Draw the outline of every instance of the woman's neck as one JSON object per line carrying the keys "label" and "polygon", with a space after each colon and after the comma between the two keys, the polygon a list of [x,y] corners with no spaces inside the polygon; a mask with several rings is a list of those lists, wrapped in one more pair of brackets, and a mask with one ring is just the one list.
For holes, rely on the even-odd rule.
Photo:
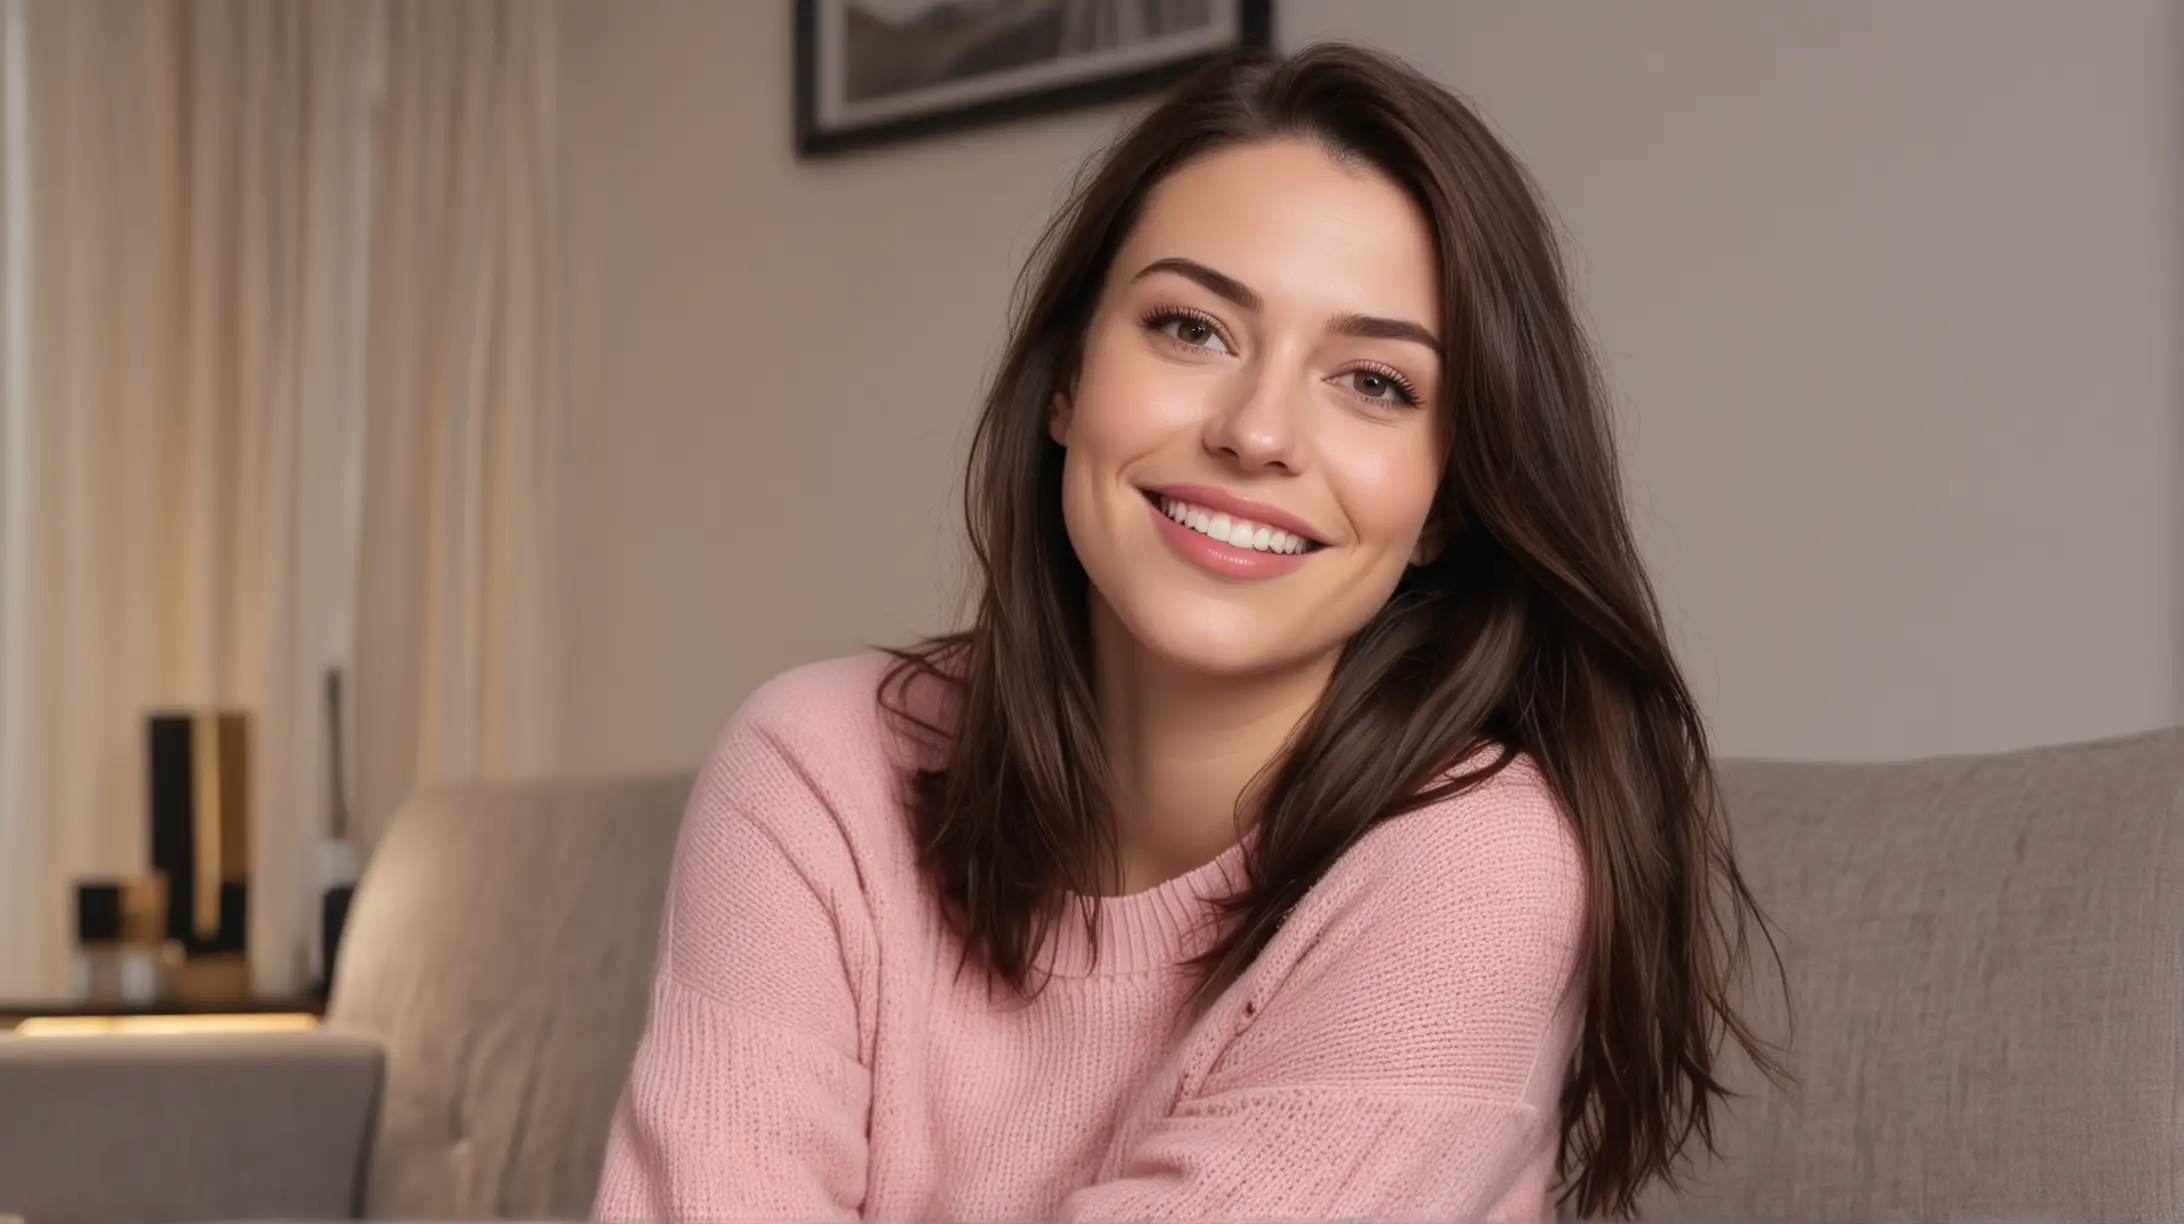
{"label": "woman's neck", "polygon": [[1324,690],[1333,670],[1334,656],[1285,670],[1242,677],[1211,677],[1182,669],[1144,649],[1096,595],[1092,618],[1093,682],[1112,789],[1111,799],[1123,873],[1119,891],[1126,894],[1144,890],[1207,863],[1235,844],[1255,818],[1242,810],[1244,791],[1277,754]]}

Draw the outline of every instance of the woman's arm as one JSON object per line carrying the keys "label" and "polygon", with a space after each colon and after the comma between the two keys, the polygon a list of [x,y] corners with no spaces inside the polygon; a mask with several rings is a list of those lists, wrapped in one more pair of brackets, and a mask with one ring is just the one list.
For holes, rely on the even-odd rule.
{"label": "woman's arm", "polygon": [[1070,1219],[1482,1218],[1539,1211],[1560,1122],[1555,1106],[1579,996],[1572,992],[1585,905],[1582,868],[1561,817],[1537,779],[1513,770],[1472,794],[1383,826],[1345,858],[1290,919],[1291,962],[1275,977],[1246,976],[1224,1001],[1240,1025],[1203,1079],[1148,1125],[1130,1129],[1098,1180],[1067,1199],[1061,1214]]}
{"label": "woman's arm", "polygon": [[869,932],[845,846],[826,848],[834,821],[789,752],[767,728],[762,692],[727,730],[695,789],[679,840],[662,928],[649,1020],[612,1127],[594,1213],[601,1220],[854,1218],[865,1194],[869,1076],[861,1063],[854,984],[857,965],[869,963]]}

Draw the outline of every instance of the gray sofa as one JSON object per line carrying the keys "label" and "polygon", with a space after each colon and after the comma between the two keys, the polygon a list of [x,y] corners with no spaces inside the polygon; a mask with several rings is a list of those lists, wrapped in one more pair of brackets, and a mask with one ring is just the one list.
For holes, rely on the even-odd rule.
{"label": "gray sofa", "polygon": [[[1683,1192],[1655,1194],[1648,1215],[1676,1219],[2024,1218],[2177,1219],[2184,1208],[2179,1021],[2184,1021],[2184,729],[2099,743],[1880,766],[1733,762],[1724,777],[1741,852],[1759,895],[1778,921],[1795,1003],[1791,1091],[1778,1093],[1738,1066],[1732,1078],[1748,1094],[1721,1122],[1722,1157],[1701,1161]],[[458,788],[420,797],[401,814],[369,866],[323,1031],[249,1038],[0,1038],[0,1207],[42,1223],[229,1218],[579,1218],[586,1213],[610,1113],[641,1028],[659,907],[687,777],[636,782]],[[1776,1037],[1791,1031],[1766,977],[1749,992],[1755,1014]]]}

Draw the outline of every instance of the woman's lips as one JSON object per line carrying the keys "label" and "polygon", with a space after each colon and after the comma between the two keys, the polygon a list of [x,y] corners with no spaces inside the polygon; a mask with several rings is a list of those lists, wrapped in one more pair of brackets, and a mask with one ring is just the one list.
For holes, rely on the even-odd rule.
{"label": "woman's lips", "polygon": [[1233,520],[1240,518],[1320,544],[1326,543],[1326,538],[1310,523],[1277,507],[1262,503],[1218,487],[1189,484],[1148,486],[1143,491],[1166,510],[1169,503],[1179,501],[1202,509],[1210,515],[1225,514]]}
{"label": "woman's lips", "polygon": [[[1218,577],[1242,580],[1263,580],[1282,576],[1299,568],[1320,545],[1263,524],[1252,524],[1251,545],[1242,545],[1207,534],[1171,516],[1178,500],[1148,495],[1145,502],[1158,530],[1174,552],[1184,560]],[[1188,518],[1210,527],[1226,528],[1232,539],[1237,537],[1239,520],[1207,511],[1204,507],[1183,503]],[[1274,551],[1286,538],[1291,551]],[[1266,538],[1266,550],[1255,546],[1262,536]]]}

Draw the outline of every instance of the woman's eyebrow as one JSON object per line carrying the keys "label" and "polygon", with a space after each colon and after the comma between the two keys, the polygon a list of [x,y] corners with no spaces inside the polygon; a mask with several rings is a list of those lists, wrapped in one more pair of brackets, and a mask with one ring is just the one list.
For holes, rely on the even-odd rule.
{"label": "woman's eyebrow", "polygon": [[1234,304],[1252,312],[1259,312],[1263,307],[1263,300],[1257,292],[1236,279],[1191,259],[1180,257],[1166,257],[1150,262],[1133,277],[1133,281],[1164,271],[1184,276]]}
{"label": "woman's eyebrow", "polygon": [[1437,336],[1423,325],[1407,320],[1351,314],[1336,317],[1330,328],[1335,333],[1363,338],[1408,341],[1428,347],[1437,354],[1441,351],[1441,344]]}
{"label": "woman's eyebrow", "polygon": [[[1263,309],[1263,299],[1254,289],[1235,278],[1194,260],[1183,257],[1164,257],[1150,262],[1135,274],[1133,281],[1161,272],[1169,272],[1189,279],[1222,298],[1255,314]],[[1413,321],[1368,315],[1344,314],[1333,320],[1330,329],[1334,333],[1362,338],[1407,341],[1425,346],[1437,353],[1441,351],[1440,339],[1428,328]]]}

